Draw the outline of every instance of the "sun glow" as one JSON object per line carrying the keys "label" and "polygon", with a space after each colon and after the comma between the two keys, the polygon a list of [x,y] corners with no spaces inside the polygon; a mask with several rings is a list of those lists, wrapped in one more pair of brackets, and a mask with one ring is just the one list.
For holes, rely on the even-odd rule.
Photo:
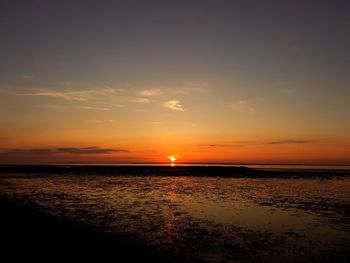
{"label": "sun glow", "polygon": [[176,157],[174,156],[169,156],[168,158],[173,164],[176,160]]}

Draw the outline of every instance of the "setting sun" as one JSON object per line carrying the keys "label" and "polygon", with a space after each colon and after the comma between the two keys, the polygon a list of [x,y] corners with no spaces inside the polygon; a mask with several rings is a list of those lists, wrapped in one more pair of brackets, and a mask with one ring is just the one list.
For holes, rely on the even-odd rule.
{"label": "setting sun", "polygon": [[176,157],[174,156],[169,156],[168,158],[171,162],[175,162],[176,161]]}

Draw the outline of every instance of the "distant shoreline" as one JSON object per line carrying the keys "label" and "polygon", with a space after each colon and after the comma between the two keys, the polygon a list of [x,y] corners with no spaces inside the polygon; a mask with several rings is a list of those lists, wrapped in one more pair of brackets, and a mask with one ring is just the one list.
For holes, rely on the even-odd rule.
{"label": "distant shoreline", "polygon": [[128,165],[118,165],[114,166],[108,165],[0,165],[0,173],[40,174],[95,175],[133,176],[191,176],[202,177],[213,176],[231,178],[237,178],[241,177],[248,178],[320,178],[345,177],[350,176],[350,169],[271,169],[266,169],[250,168],[243,166],[173,166]]}
{"label": "distant shoreline", "polygon": [[[178,166],[226,166],[235,167],[240,166],[251,167],[255,166],[266,167],[277,167],[281,166],[286,167],[339,167],[348,167],[350,170],[350,163],[241,163],[219,162],[177,162],[173,164],[175,164]],[[9,162],[9,163],[3,162],[5,163],[0,163],[0,166],[19,165],[69,165],[88,166],[92,165],[97,166],[168,166],[172,163],[166,162],[119,162],[97,162],[93,163],[89,162],[52,162],[26,163],[28,162],[13,163]]]}

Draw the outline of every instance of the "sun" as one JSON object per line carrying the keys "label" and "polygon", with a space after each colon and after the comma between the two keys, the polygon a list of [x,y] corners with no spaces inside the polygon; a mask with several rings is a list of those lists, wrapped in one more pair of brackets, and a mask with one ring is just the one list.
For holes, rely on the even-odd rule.
{"label": "sun", "polygon": [[168,158],[172,163],[176,161],[176,157],[174,156],[169,156]]}

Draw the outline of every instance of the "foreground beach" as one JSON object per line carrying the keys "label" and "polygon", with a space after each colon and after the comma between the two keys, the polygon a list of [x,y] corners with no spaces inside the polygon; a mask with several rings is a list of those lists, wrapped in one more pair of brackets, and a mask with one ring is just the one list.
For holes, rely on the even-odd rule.
{"label": "foreground beach", "polygon": [[23,203],[1,197],[0,202],[1,217],[0,218],[0,231],[3,242],[1,250],[3,258],[7,258],[12,261],[21,260],[38,260],[44,262],[55,260],[66,260],[70,259],[83,260],[98,260],[104,262],[111,260],[115,262],[175,262],[176,258],[171,253],[165,254],[137,242],[130,237],[112,234],[98,232],[93,226],[78,223],[41,212],[35,203],[27,202]]}
{"label": "foreground beach", "polygon": [[257,262],[348,262],[350,245],[350,180],[348,170],[297,170],[281,171],[254,170],[243,167],[180,167],[176,169],[169,167],[24,166],[1,166],[0,171],[0,200],[2,235],[7,242],[3,250],[13,258],[47,259],[47,251],[52,257],[66,259],[72,257],[83,259],[95,258],[105,261],[110,258],[119,262]]}

